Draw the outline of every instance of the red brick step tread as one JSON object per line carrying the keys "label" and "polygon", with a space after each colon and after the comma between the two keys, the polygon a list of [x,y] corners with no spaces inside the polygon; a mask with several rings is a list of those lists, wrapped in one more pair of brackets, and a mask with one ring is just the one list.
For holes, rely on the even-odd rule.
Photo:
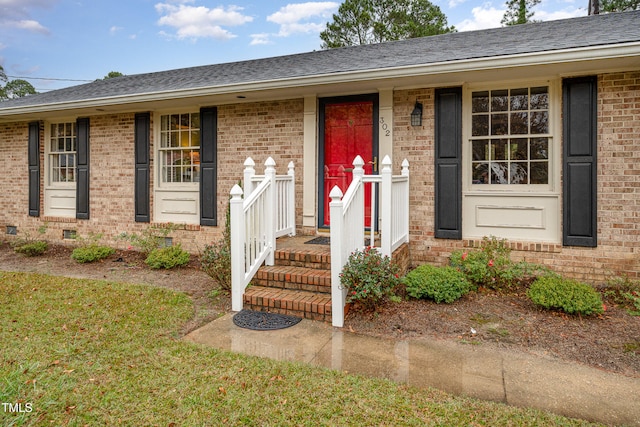
{"label": "red brick step tread", "polygon": [[308,291],[312,292],[331,293],[331,272],[328,270],[319,270],[302,267],[288,266],[262,266],[252,281],[256,285],[268,287]]}
{"label": "red brick step tread", "polygon": [[331,321],[331,298],[330,294],[323,294],[298,290],[294,290],[256,286],[249,286],[244,293],[244,307],[250,309],[260,311],[265,311],[296,316],[314,320]]}

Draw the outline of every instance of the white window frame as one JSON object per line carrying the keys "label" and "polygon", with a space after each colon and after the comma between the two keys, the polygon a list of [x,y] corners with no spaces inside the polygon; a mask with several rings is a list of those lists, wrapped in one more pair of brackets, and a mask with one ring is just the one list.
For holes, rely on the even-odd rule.
{"label": "white window frame", "polygon": [[170,222],[180,224],[200,224],[200,202],[199,191],[200,185],[199,181],[189,182],[163,182],[161,139],[162,135],[162,117],[175,114],[200,113],[200,108],[196,108],[164,110],[155,112],[153,118],[153,155],[155,168],[154,177],[154,197],[153,214],[154,222]]}
{"label": "white window frame", "polygon": [[[76,214],[77,163],[77,130],[75,118],[64,118],[59,120],[45,122],[44,129],[44,143],[45,147],[44,152],[44,212],[46,216],[74,218]],[[61,124],[71,124],[75,129],[75,145],[76,149],[75,153],[74,176],[74,181],[53,181],[53,165],[52,158],[57,152],[51,150],[52,139],[51,126]]]}
{"label": "white window frame", "polygon": [[[463,143],[462,156],[463,238],[480,238],[491,235],[512,240],[528,241],[561,242],[561,209],[560,196],[561,184],[560,179],[562,131],[561,114],[562,101],[561,78],[524,80],[466,84],[463,88]],[[540,87],[548,86],[549,102],[549,133],[543,136],[549,137],[548,184],[478,184],[472,182],[473,153],[472,148],[472,93],[478,91]]]}

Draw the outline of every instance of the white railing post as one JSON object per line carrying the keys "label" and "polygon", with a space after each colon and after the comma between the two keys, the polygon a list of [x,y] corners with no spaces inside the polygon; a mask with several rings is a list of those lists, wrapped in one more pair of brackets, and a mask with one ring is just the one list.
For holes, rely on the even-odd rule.
{"label": "white railing post", "polygon": [[405,184],[405,205],[403,208],[403,216],[402,220],[404,225],[405,237],[404,242],[409,243],[410,221],[410,184],[409,163],[406,157],[401,164],[402,168],[401,175],[407,178],[407,182]]}
{"label": "white railing post", "polygon": [[295,169],[293,161],[290,161],[288,165],[288,173],[287,173],[290,178],[290,182],[288,186],[288,204],[287,208],[288,212],[288,218],[291,223],[291,231],[290,235],[295,237],[296,231],[295,204]]}
{"label": "white railing post", "polygon": [[389,156],[385,156],[382,162],[382,168],[381,173],[382,179],[380,195],[381,206],[380,210],[381,218],[381,225],[380,229],[381,237],[381,255],[391,257],[392,253],[391,249],[393,236],[392,235],[393,221],[397,219],[392,218],[392,167],[391,169],[392,163]]}
{"label": "white railing post", "polygon": [[232,299],[232,311],[241,311],[243,307],[243,296],[245,288],[244,284],[245,270],[244,245],[245,243],[245,229],[243,209],[243,198],[242,200],[243,191],[240,186],[236,185],[231,189],[230,212],[231,252]]}
{"label": "white railing post", "polygon": [[277,199],[276,182],[275,183],[276,172],[275,167],[276,163],[270,156],[265,162],[265,175],[270,181],[268,192],[266,197],[267,205],[264,213],[266,216],[265,220],[267,225],[266,230],[266,235],[267,245],[269,253],[265,260],[265,264],[270,266],[274,265],[275,239],[276,221]]}
{"label": "white railing post", "polygon": [[342,251],[343,251],[342,238],[344,230],[343,202],[342,200],[343,194],[338,186],[334,186],[329,195],[330,199],[330,210],[331,226],[330,230],[331,248],[331,287],[332,309],[332,325],[338,327],[342,327],[344,323],[344,311],[346,296],[346,289],[343,288],[340,282],[340,274],[344,263]]}
{"label": "white railing post", "polygon": [[245,194],[250,195],[253,190],[253,184],[252,180],[255,174],[255,168],[254,170],[255,163],[251,157],[248,157],[244,163],[244,167],[245,167],[243,175],[244,181],[243,180],[244,192]]}

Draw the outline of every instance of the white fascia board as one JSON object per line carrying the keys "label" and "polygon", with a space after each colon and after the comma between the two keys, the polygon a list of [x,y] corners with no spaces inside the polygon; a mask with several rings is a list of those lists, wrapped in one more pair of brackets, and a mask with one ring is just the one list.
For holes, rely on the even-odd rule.
{"label": "white fascia board", "polygon": [[640,42],[613,45],[608,45],[520,54],[422,64],[417,65],[316,75],[263,81],[247,82],[235,84],[197,88],[108,97],[22,107],[0,109],[0,118],[5,115],[28,114],[74,109],[92,108],[198,97],[271,90],[285,89],[365,81],[369,80],[376,81],[465,72],[482,71],[486,70],[600,60],[637,57],[640,68]]}

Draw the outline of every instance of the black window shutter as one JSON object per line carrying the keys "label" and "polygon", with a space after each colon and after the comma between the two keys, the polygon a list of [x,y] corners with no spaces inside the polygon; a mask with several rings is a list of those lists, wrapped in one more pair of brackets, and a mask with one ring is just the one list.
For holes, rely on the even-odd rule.
{"label": "black window shutter", "polygon": [[28,196],[29,202],[29,216],[39,217],[40,213],[40,122],[29,122],[28,147],[29,194]]}
{"label": "black window shutter", "polygon": [[89,118],[78,118],[76,124],[77,139],[76,156],[76,219],[89,219],[89,143],[90,125]]}
{"label": "black window shutter", "polygon": [[150,222],[150,113],[146,113],[139,113],[135,115],[135,134],[134,138],[135,154],[135,176],[134,180],[135,202],[135,222]]}
{"label": "black window shutter", "polygon": [[462,172],[461,167],[462,153],[462,89],[458,87],[439,89],[435,91],[435,238],[462,239],[462,186],[461,180]]}
{"label": "black window shutter", "polygon": [[563,80],[563,244],[567,246],[578,246],[593,247],[597,246],[597,88],[597,80],[595,76]]}
{"label": "black window shutter", "polygon": [[213,107],[200,109],[201,137],[200,144],[200,224],[207,226],[217,226],[217,208],[216,204],[217,200],[217,108]]}

